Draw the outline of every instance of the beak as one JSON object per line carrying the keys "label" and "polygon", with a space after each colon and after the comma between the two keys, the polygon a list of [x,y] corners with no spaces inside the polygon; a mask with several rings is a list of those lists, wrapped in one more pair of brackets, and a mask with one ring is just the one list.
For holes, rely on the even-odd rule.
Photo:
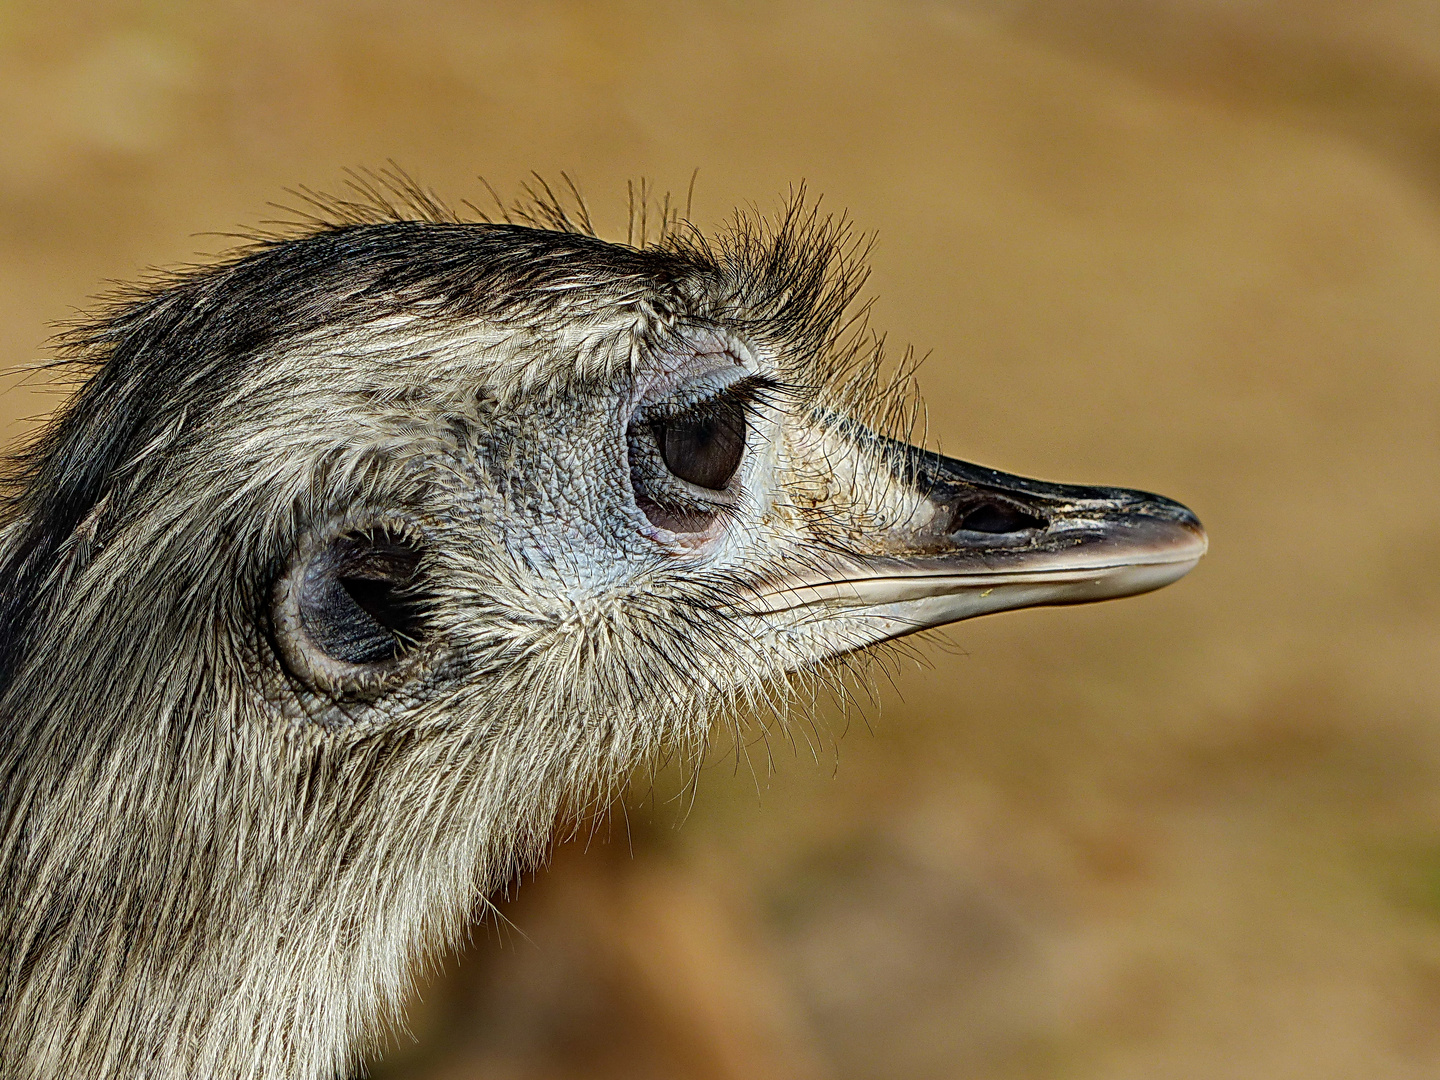
{"label": "beak", "polygon": [[869,473],[869,489],[885,489],[880,498],[889,505],[903,507],[902,520],[847,544],[820,568],[812,567],[766,597],[771,613],[809,609],[818,615],[859,617],[866,645],[983,614],[1026,607],[1082,603],[1146,593],[1174,582],[1193,568],[1207,549],[1207,536],[1197,517],[1184,505],[1158,495],[1126,489],[1063,485],[1028,479],[931,453],[863,431],[851,431],[846,438],[858,474]]}

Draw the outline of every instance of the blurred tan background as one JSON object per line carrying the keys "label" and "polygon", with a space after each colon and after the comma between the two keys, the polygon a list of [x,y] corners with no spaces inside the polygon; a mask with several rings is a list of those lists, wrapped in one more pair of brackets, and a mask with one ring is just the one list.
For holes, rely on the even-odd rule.
{"label": "blurred tan background", "polygon": [[[921,374],[934,436],[947,452],[1035,476],[1157,489],[1195,507],[1212,531],[1213,552],[1190,578],[1161,594],[1094,608],[1025,612],[959,625],[883,678],[877,704],[706,766],[693,803],[667,773],[521,889],[427,985],[372,1075],[444,1079],[1017,1078],[1415,1078],[1440,1076],[1440,118],[1440,7],[1427,0],[961,0],[944,3],[226,3],[0,3],[0,366],[41,357],[50,328],[114,280],[225,248],[219,234],[258,225],[291,184],[339,189],[345,167],[399,163],[451,200],[484,199],[479,173],[509,196],[532,170],[577,178],[603,229],[623,237],[626,180],[642,176],[682,193],[697,167],[693,219],[709,229],[741,203],[770,207],[799,179],[878,237],[875,324],[932,355]],[[6,442],[57,400],[11,373],[0,385]]]}

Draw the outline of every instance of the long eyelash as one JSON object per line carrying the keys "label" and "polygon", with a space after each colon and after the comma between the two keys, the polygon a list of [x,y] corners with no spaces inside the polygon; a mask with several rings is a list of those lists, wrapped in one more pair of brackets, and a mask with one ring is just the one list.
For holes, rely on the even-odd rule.
{"label": "long eyelash", "polygon": [[778,408],[785,400],[799,398],[805,393],[805,388],[795,384],[786,383],[771,376],[757,373],[742,378],[705,398],[692,402],[659,404],[646,410],[645,419],[651,423],[667,423],[703,415],[718,406],[733,402],[741,405],[749,418],[759,418],[765,410]]}
{"label": "long eyelash", "polygon": [[763,408],[779,408],[785,401],[803,397],[806,389],[796,384],[791,384],[767,375],[755,374],[746,376],[726,388],[719,397],[729,397],[738,401],[750,415],[758,415]]}

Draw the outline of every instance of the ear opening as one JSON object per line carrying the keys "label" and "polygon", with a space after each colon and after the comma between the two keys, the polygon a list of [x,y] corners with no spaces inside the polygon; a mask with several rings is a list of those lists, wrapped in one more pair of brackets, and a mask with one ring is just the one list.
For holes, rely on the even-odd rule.
{"label": "ear opening", "polygon": [[298,595],[301,623],[310,638],[332,659],[351,664],[370,664],[395,659],[423,637],[423,599],[416,587],[420,550],[393,534],[382,533],[372,536],[349,534],[337,537],[320,550],[305,568]]}
{"label": "ear opening", "polygon": [[348,530],[304,548],[277,585],[273,603],[275,637],[285,665],[314,690],[333,694],[384,687],[406,668],[405,661],[424,645],[428,636],[428,612],[431,601],[423,566],[423,551],[418,542],[397,529]]}

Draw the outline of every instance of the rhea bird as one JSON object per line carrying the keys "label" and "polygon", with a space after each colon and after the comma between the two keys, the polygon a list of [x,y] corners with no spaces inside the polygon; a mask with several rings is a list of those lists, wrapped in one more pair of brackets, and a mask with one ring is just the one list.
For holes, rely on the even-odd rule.
{"label": "rhea bird", "polygon": [[638,761],[704,743],[713,721],[805,696],[805,680],[867,647],[990,611],[1136,595],[1179,579],[1207,545],[1197,518],[1177,502],[1133,490],[1049,484],[954,460],[893,437],[901,384],[880,378],[879,352],[853,331],[864,257],[843,226],[795,202],[772,224],[746,214],[715,238],[672,227],[656,243],[605,243],[578,214],[542,200],[525,220],[463,221],[413,191],[409,205],[330,202],[310,226],[131,291],[70,334],[60,359],[81,371],[78,390],[12,465],[0,536],[0,1077],[321,1079],[346,1070],[396,1008],[418,960],[456,938],[482,896],[541,858],[557,825],[606,800]]}

